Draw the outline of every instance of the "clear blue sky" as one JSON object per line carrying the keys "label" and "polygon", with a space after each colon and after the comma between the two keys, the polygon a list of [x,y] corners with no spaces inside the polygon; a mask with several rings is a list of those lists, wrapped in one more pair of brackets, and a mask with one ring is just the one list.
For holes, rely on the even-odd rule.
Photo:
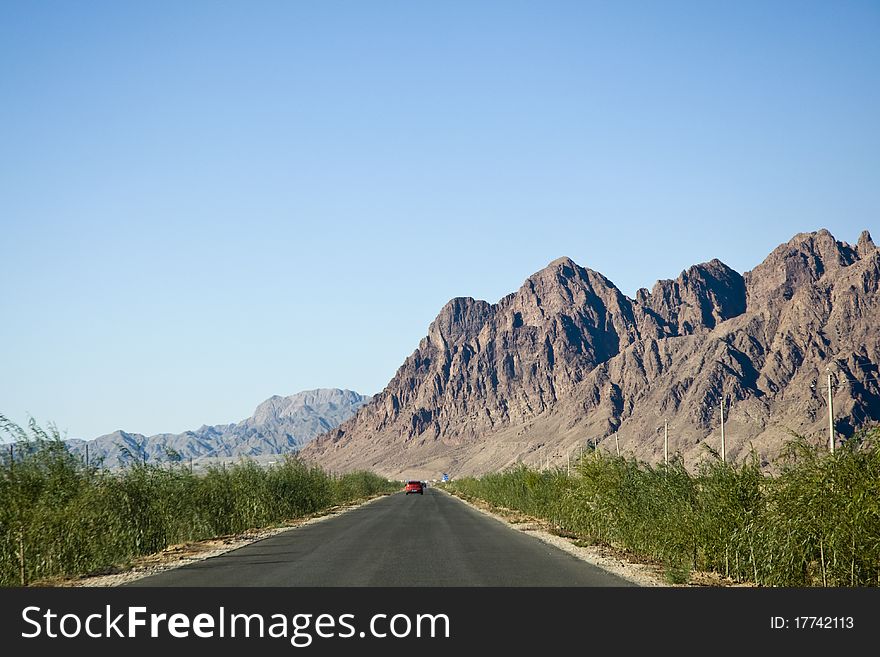
{"label": "clear blue sky", "polygon": [[19,2],[0,3],[0,411],[17,421],[55,422],[72,437],[90,438],[119,428],[150,434],[242,419],[265,397],[317,387],[345,387],[371,394],[383,389],[448,298],[465,295],[496,301],[561,254],[605,274],[627,294],[715,256],[743,272],[797,232],[826,228],[851,243],[864,227],[880,233],[880,4],[876,2],[265,2]]}

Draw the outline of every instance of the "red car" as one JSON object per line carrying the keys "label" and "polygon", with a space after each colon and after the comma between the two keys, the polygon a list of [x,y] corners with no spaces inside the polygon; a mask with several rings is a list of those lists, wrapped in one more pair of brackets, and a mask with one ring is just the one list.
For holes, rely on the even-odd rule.
{"label": "red car", "polygon": [[411,480],[406,483],[405,490],[406,495],[413,493],[424,494],[423,486],[421,482],[415,480]]}

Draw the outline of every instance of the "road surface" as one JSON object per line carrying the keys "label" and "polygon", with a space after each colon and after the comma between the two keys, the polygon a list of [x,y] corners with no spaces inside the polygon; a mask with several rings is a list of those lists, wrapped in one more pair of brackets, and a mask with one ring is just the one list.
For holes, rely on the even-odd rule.
{"label": "road surface", "polygon": [[450,495],[428,487],[424,495],[394,494],[318,523],[298,527],[212,558],[138,580],[128,586],[617,586],[629,586],[633,584],[480,513]]}

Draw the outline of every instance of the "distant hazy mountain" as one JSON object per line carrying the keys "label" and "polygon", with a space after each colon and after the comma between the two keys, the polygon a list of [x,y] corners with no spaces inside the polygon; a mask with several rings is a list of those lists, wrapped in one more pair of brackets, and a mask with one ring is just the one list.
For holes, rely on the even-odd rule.
{"label": "distant hazy mountain", "polygon": [[183,460],[216,457],[260,456],[294,452],[318,435],[334,428],[351,416],[371,398],[349,390],[331,389],[318,389],[298,393],[287,397],[274,396],[261,403],[250,417],[237,423],[208,426],[178,434],[167,433],[150,436],[118,430],[90,441],[74,440],[68,441],[71,451],[83,455],[87,444],[91,463],[102,458],[106,467],[114,467],[127,460],[126,449],[135,458],[142,459],[145,454],[148,462],[169,461],[169,453],[176,452]]}

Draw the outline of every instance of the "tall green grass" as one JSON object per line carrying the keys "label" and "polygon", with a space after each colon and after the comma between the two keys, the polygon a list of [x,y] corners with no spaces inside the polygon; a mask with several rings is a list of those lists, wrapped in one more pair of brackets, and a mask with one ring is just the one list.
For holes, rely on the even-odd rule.
{"label": "tall green grass", "polygon": [[10,586],[45,578],[98,572],[127,562],[134,557],[158,552],[170,545],[219,536],[299,518],[334,505],[398,489],[400,485],[366,471],[334,477],[291,456],[275,467],[263,468],[246,460],[230,467],[213,467],[201,476],[178,464],[152,465],[137,461],[120,471],[105,471],[97,467],[85,467],[66,447],[53,427],[47,432],[31,421],[28,431],[0,416],[0,428],[15,439],[13,461],[8,451],[3,455],[0,479],[0,585]]}
{"label": "tall green grass", "polygon": [[563,532],[627,550],[637,556],[662,563],[671,580],[683,580],[692,569],[713,571],[737,580],[772,586],[880,586],[880,451],[877,444],[880,432],[875,430],[848,441],[832,455],[798,440],[789,444],[777,476],[765,476],[754,458],[738,466],[709,460],[693,474],[676,461],[664,468],[595,452],[581,459],[571,477],[561,470],[538,472],[523,466],[482,477],[460,479],[449,484],[454,492],[546,519]]}

